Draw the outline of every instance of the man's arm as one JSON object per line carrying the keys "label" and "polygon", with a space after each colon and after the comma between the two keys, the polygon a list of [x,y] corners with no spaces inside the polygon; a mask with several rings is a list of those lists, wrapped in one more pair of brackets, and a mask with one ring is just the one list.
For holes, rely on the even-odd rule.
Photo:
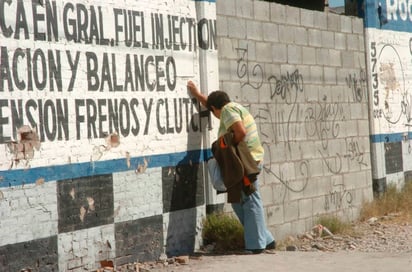
{"label": "man's arm", "polygon": [[236,144],[237,144],[241,141],[243,141],[246,135],[246,129],[242,121],[238,121],[236,122],[229,128],[233,131],[234,135],[234,139],[233,139]]}
{"label": "man's arm", "polygon": [[192,96],[194,96],[205,108],[206,106],[207,101],[207,97],[206,95],[201,93],[197,87],[193,82],[189,80],[187,84],[188,89]]}

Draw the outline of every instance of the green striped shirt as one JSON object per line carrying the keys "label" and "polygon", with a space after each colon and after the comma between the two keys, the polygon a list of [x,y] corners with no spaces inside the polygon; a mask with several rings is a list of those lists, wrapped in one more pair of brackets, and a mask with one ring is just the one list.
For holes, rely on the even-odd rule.
{"label": "green striped shirt", "polygon": [[253,158],[257,161],[262,161],[264,154],[264,150],[261,144],[256,125],[255,121],[253,117],[246,108],[239,104],[235,102],[230,102],[223,107],[221,111],[220,120],[220,125],[218,135],[219,137],[225,134],[232,125],[238,121],[242,121],[246,129],[246,135],[244,140],[247,144],[251,153]]}

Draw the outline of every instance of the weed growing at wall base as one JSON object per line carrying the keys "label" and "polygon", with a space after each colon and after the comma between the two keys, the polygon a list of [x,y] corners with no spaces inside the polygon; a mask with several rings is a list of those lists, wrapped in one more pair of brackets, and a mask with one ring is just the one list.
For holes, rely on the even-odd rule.
{"label": "weed growing at wall base", "polygon": [[351,233],[353,229],[351,224],[342,220],[335,216],[329,215],[324,215],[326,216],[322,216],[317,220],[317,224],[321,225],[325,227],[333,234],[347,234]]}
{"label": "weed growing at wall base", "polygon": [[207,215],[203,222],[203,229],[202,234],[205,246],[210,244],[214,245],[214,252],[233,250],[242,250],[244,247],[244,241],[243,228],[239,220],[231,215],[220,213],[214,213]]}

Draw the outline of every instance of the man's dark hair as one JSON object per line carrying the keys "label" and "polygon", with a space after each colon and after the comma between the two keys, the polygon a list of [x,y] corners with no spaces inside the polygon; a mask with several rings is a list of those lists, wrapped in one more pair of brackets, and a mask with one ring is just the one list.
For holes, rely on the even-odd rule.
{"label": "man's dark hair", "polygon": [[212,91],[208,96],[206,106],[210,112],[211,110],[212,112],[212,106],[213,106],[217,109],[223,109],[221,108],[227,104],[227,103],[231,102],[229,97],[226,92],[220,91]]}

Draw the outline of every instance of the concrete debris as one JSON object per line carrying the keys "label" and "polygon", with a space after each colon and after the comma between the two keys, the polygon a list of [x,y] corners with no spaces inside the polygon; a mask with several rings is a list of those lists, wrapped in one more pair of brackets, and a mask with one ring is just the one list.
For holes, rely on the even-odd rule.
{"label": "concrete debris", "polygon": [[176,262],[178,262],[180,264],[184,264],[184,265],[189,263],[189,256],[179,256],[175,258]]}
{"label": "concrete debris", "polygon": [[335,252],[344,250],[347,251],[372,252],[386,252],[391,253],[412,252],[412,226],[408,224],[389,222],[384,218],[378,218],[374,217],[364,222],[358,222],[352,226],[354,227],[350,234],[336,234],[324,236],[318,234],[323,233],[329,234],[325,230],[324,226],[320,227],[319,225],[315,226],[310,232],[297,236],[298,240],[294,241],[289,239],[285,240],[285,250],[290,250],[296,248],[297,251],[326,251]]}
{"label": "concrete debris", "polygon": [[297,246],[293,245],[290,245],[286,247],[286,251],[298,251],[298,250]]}

